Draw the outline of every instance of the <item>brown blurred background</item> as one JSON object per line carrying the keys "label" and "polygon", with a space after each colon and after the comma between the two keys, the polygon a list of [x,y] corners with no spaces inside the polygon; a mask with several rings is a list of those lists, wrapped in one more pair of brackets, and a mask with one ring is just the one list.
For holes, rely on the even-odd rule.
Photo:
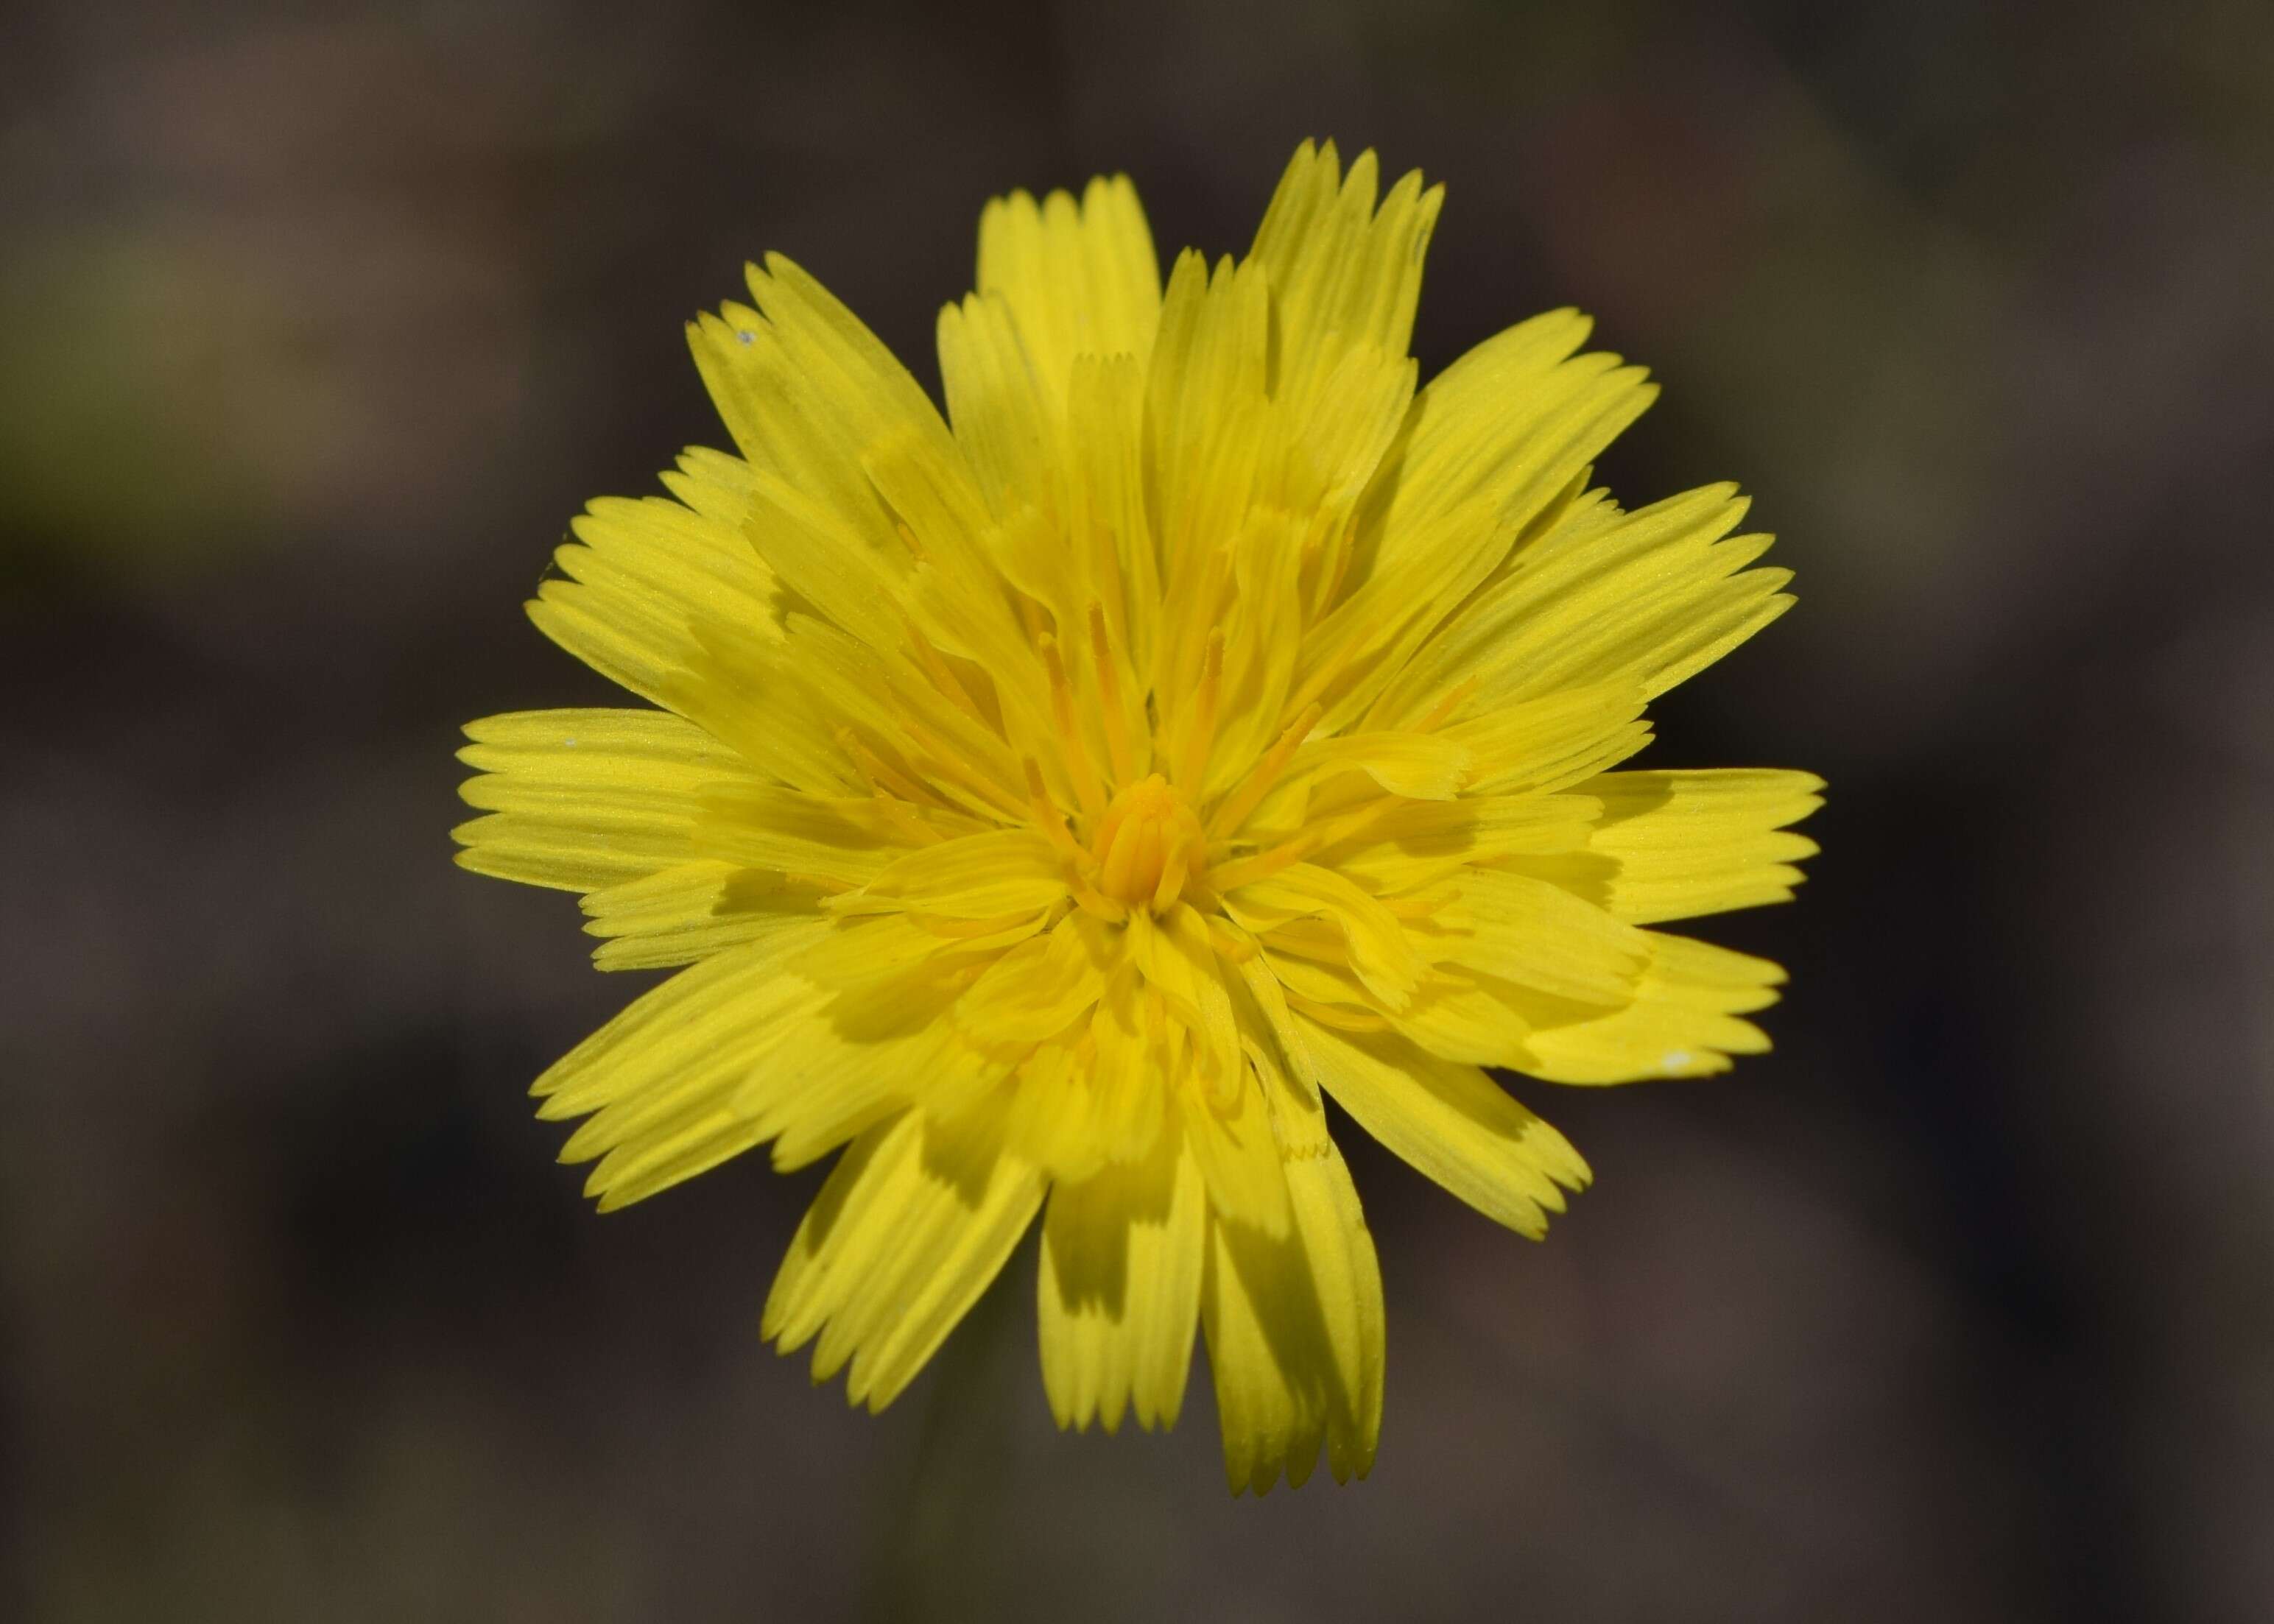
{"label": "brown blurred background", "polygon": [[[1529,6],[1466,0],[767,7],[719,0],[200,7],[16,0],[0,23],[0,1616],[43,1620],[789,1619],[2262,1620],[2274,1612],[2274,11],[2259,2]],[[1426,372],[1522,314],[1575,301],[1668,389],[1603,470],[1630,501],[1734,476],[1799,575],[1800,611],[1663,706],[1660,763],[1805,765],[1834,781],[1802,902],[1707,931],[1794,967],[1773,1055],[1716,1082],[1587,1093],[1524,1087],[1592,1156],[1599,1183],[1540,1248],[1499,1232],[1369,1147],[1354,1154],[1391,1297],[1388,1434],[1371,1483],[1230,1500],[1203,1373],[1173,1436],[1063,1439],[1049,1425],[1033,1352],[1030,1253],[897,1408],[870,1421],[756,1340],[764,1286],[817,1175],[781,1181],[754,1159],[615,1217],[593,1216],[523,1095],[535,1071],[638,989],[591,973],[568,898],[473,879],[448,863],[460,721],[609,692],[533,634],[518,606],[587,496],[643,491],[682,444],[719,442],[678,325],[774,247],[820,274],[930,380],[932,313],[968,284],[977,207],[990,192],[1131,172],[1164,246],[1243,247],[1287,152],[1318,133],[1449,183],[1418,336]]]}

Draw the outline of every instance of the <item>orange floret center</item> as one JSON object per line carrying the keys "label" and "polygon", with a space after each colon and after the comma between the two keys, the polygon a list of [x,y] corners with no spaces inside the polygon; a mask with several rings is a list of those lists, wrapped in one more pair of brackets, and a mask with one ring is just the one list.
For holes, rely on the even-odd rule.
{"label": "orange floret center", "polygon": [[1165,910],[1205,864],[1205,836],[1196,815],[1161,774],[1156,774],[1125,787],[1114,797],[1097,827],[1090,849],[1102,866],[1096,885],[1105,896],[1130,906]]}

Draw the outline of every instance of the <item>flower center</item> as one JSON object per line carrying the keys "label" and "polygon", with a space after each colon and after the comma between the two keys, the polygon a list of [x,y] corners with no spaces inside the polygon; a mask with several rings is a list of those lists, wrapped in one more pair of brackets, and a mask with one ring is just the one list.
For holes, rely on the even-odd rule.
{"label": "flower center", "polygon": [[1126,787],[1114,797],[1098,825],[1090,848],[1102,866],[1097,885],[1103,894],[1127,906],[1164,909],[1172,905],[1185,883],[1201,870],[1205,856],[1205,834],[1196,816],[1163,776],[1157,773]]}

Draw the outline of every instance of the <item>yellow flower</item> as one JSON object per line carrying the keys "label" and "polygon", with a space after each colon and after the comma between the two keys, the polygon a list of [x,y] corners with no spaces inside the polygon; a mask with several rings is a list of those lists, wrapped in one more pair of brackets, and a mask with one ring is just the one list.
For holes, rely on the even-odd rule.
{"label": "yellow flower", "polygon": [[1380,1426],[1385,1330],[1376,1256],[1321,1100],[1487,1216],[1535,1237],[1590,1173],[1572,1147],[1481,1068],[1573,1085],[1710,1074],[1767,1042],[1742,1016],[1774,1001],[1778,966],[1646,926],[1789,898],[1819,780],[1794,771],[1610,771],[1648,741],[1645,703],[1739,644],[1789,605],[1732,487],[1706,487],[1629,513],[1588,483],[1591,462],[1653,398],[1640,370],[1581,348],[1589,322],[1561,310],[1500,334],[1418,392],[1408,337],[1441,192],[1410,173],[1377,201],[1376,162],[1301,147],[1244,260],[1181,254],[1166,287],[1130,183],[990,202],[982,217],[976,291],[939,317],[946,416],[852,314],[785,258],[749,270],[751,297],[689,327],[695,358],[739,452],[689,451],[659,497],[594,501],[529,611],[542,632],[659,709],[539,710],[473,723],[460,862],[480,872],[581,892],[601,968],[681,966],[538,1080],[543,1118],[585,1118],[566,1146],[605,1210],[642,1199],[765,1141],[784,1169],[845,1147],[772,1288],[764,1329],[876,1410],[900,1394],[1040,1215],[1039,1321],[1045,1388],[1060,1425],[1173,1425],[1204,1326],[1233,1490],[1306,1479],[1322,1447],[1337,1479],[1369,1470]]}

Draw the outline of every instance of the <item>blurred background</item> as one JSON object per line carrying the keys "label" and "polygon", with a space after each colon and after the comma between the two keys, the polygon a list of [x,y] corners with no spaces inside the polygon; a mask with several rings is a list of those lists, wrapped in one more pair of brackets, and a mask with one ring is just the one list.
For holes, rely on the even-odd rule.
{"label": "blurred background", "polygon": [[[1327,1619],[2262,1620],[2274,1605],[2274,11],[2257,2],[1532,6],[1457,0],[763,5],[714,0],[193,6],[17,0],[0,26],[0,1615],[43,1620]],[[1059,1437],[1040,1396],[1028,1252],[917,1388],[873,1421],[757,1342],[758,1304],[816,1174],[779,1180],[755,1158],[606,1220],[588,1210],[524,1085],[644,980],[592,974],[571,898],[475,879],[449,864],[461,721],[611,692],[530,629],[519,606],[588,496],[642,492],[683,444],[720,443],[679,327],[770,247],[794,253],[931,381],[933,312],[967,286],[982,199],[1126,169],[1163,247],[1243,248],[1287,153],[1315,133],[1449,183],[1417,338],[1426,373],[1525,313],[1570,301],[1668,387],[1602,470],[1630,503],[1736,477],[1799,575],[1800,611],[1663,705],[1656,763],[1804,765],[1834,782],[1801,903],[1704,929],[1794,968],[1773,1054],[1712,1083],[1523,1094],[1571,1133],[1599,1177],[1542,1247],[1504,1235],[1368,1146],[1352,1154],[1389,1278],[1391,1347],[1385,1447],[1369,1484],[1227,1499],[1204,1372],[1173,1436]]]}

